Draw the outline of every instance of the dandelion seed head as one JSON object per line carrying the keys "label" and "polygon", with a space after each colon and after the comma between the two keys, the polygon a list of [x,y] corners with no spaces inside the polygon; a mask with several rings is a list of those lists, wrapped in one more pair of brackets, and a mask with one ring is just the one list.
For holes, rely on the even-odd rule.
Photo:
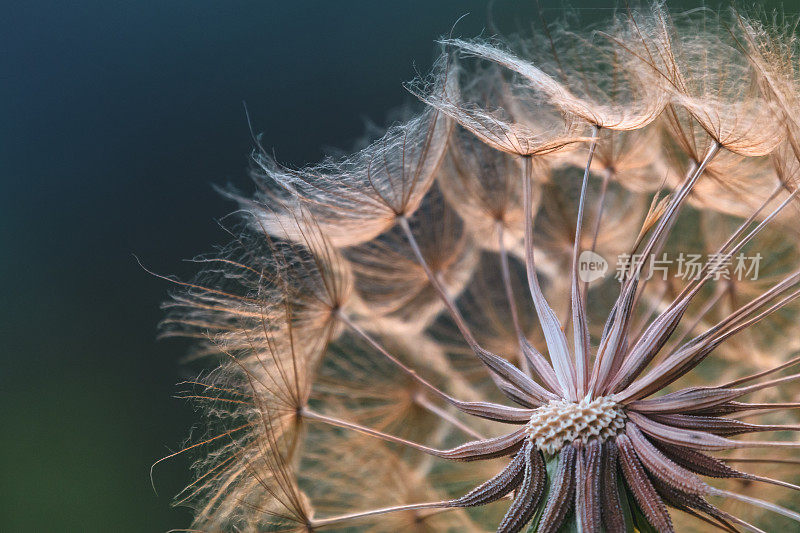
{"label": "dandelion seed head", "polygon": [[559,452],[564,445],[576,441],[587,444],[589,440],[596,440],[601,443],[614,437],[624,430],[626,417],[623,409],[609,397],[601,397],[593,399],[586,397],[578,402],[569,402],[562,400],[552,400],[545,405],[535,409],[525,429],[528,440],[540,450],[551,456]]}
{"label": "dandelion seed head", "polygon": [[[795,502],[781,503],[779,491],[800,491],[778,467],[796,463],[799,366],[800,234],[800,137],[796,40],[790,27],[705,10],[670,15],[662,2],[628,10],[586,32],[558,21],[532,37],[445,39],[431,74],[406,85],[422,104],[353,152],[294,169],[280,164],[259,145],[253,154],[254,193],[226,192],[242,207],[240,223],[229,230],[234,243],[197,260],[206,270],[190,283],[179,281],[162,326],[163,335],[196,339],[195,358],[216,360],[219,369],[191,383],[186,396],[202,405],[209,430],[185,451],[198,451],[197,476],[177,501],[195,506],[195,528],[218,531],[385,531],[614,532],[695,530],[762,531],[763,513],[800,524]],[[738,270],[756,257],[756,273]]]}

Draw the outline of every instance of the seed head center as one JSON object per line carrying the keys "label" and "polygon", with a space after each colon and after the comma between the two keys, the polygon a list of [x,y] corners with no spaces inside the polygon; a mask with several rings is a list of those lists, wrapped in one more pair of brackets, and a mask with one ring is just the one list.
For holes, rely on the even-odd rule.
{"label": "seed head center", "polygon": [[602,442],[618,434],[625,426],[626,416],[623,410],[607,396],[591,400],[586,398],[577,403],[564,400],[553,400],[535,410],[524,430],[529,441],[535,444],[537,448],[551,455],[559,451],[565,444],[578,439],[585,443],[592,439],[597,439]]}

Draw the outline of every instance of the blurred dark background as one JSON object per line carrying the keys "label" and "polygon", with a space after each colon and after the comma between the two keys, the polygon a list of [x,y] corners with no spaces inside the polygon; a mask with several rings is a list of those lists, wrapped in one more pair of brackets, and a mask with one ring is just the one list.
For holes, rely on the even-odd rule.
{"label": "blurred dark background", "polygon": [[[149,466],[179,447],[200,419],[185,402],[174,398],[178,382],[199,372],[180,363],[185,344],[154,341],[168,284],[142,271],[132,254],[156,272],[189,278],[195,268],[183,261],[226,240],[215,220],[234,208],[213,191],[211,185],[229,182],[247,188],[247,157],[251,143],[241,101],[246,100],[256,129],[281,162],[297,165],[318,160],[327,146],[346,149],[363,133],[365,120],[382,124],[388,112],[411,99],[400,83],[428,70],[435,54],[434,39],[448,32],[462,14],[456,35],[492,34],[487,0],[311,1],[168,0],[163,2],[53,1],[0,2],[0,325],[0,531],[161,531],[190,525],[190,511],[169,506],[173,495],[190,480],[188,458],[181,457],[159,464],[153,473],[158,496],[150,486]],[[497,0],[491,7],[493,21],[502,32],[523,31],[538,20],[535,1]],[[587,21],[608,16],[612,2],[573,2]],[[542,12],[548,19],[560,16],[560,2],[542,0]],[[669,5],[683,9],[697,5],[681,1]]]}

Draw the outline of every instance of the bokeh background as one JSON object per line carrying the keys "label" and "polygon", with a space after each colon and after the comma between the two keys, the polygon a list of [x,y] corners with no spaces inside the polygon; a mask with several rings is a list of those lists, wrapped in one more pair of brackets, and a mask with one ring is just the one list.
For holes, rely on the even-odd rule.
{"label": "bokeh background", "polygon": [[[454,27],[457,36],[525,31],[539,20],[535,1],[437,0],[256,1],[166,0],[159,2],[32,0],[0,3],[0,327],[0,531],[163,531],[190,525],[190,511],[170,507],[171,498],[189,479],[189,456],[160,463],[154,470],[155,493],[149,481],[150,465],[181,446],[200,419],[186,402],[174,398],[180,380],[192,378],[200,369],[182,364],[185,344],[154,340],[168,283],[144,272],[133,256],[155,272],[189,278],[194,268],[183,260],[226,240],[216,221],[234,208],[213,191],[212,184],[232,183],[247,188],[247,155],[252,145],[241,101],[247,101],[256,131],[281,162],[293,165],[319,160],[327,148],[347,149],[364,132],[365,122],[383,123],[390,110],[412,100],[400,83],[428,70],[436,51],[434,40]],[[609,16],[612,2],[573,2],[579,16],[588,22]],[[562,13],[561,2],[541,0],[541,12],[550,20]],[[668,2],[675,10],[698,6],[690,2]],[[797,12],[797,4],[785,4],[785,12]]]}

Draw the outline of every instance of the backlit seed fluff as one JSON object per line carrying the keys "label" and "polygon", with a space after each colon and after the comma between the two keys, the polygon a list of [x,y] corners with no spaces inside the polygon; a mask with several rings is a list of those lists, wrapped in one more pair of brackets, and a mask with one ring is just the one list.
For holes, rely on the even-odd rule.
{"label": "backlit seed fluff", "polygon": [[444,50],[429,76],[406,85],[420,101],[415,114],[354,154],[291,170],[275,161],[260,144],[253,153],[255,192],[230,192],[246,213],[232,232],[234,243],[198,260],[205,268],[192,283],[176,282],[162,334],[197,339],[193,356],[218,368],[187,384],[185,395],[203,408],[206,431],[180,452],[195,453],[195,478],[177,499],[194,510],[193,531],[546,532],[794,531],[798,529],[800,365],[800,240],[796,222],[800,211],[800,79],[796,74],[797,43],[787,26],[750,18],[739,12],[671,14],[659,3],[641,9],[633,7],[586,31],[552,23],[532,37],[439,40]]}

